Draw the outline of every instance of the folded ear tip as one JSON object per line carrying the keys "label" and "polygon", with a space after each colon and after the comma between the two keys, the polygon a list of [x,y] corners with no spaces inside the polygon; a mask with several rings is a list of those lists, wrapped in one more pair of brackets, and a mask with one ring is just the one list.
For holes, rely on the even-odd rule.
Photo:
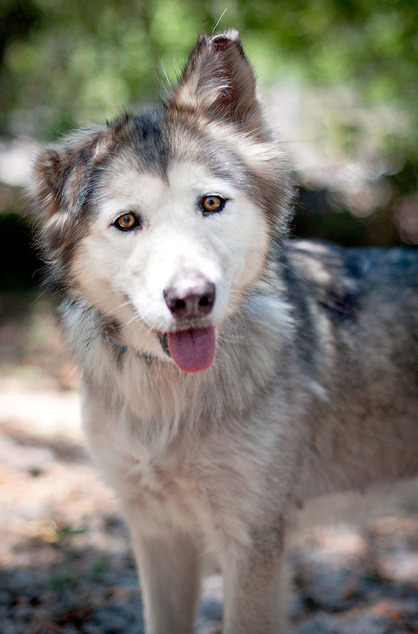
{"label": "folded ear tip", "polygon": [[240,43],[240,36],[239,32],[235,29],[231,29],[226,32],[217,34],[211,37],[209,41],[212,46],[214,50],[222,51],[227,49],[230,44],[235,43]]}

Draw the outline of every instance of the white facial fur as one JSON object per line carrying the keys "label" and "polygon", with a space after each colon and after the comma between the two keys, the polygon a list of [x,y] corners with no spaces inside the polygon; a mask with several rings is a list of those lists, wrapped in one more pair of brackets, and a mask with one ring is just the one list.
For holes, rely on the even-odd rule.
{"label": "white facial fur", "polygon": [[[239,303],[241,294],[257,277],[263,265],[268,245],[267,223],[263,215],[244,193],[235,189],[229,182],[214,176],[201,165],[184,161],[172,163],[165,180],[150,173],[143,173],[121,161],[103,177],[98,189],[96,208],[97,217],[92,221],[88,235],[81,241],[72,264],[72,274],[82,294],[106,315],[116,318],[123,326],[123,335],[141,350],[147,350],[158,354],[161,350],[155,334],[179,328],[165,302],[163,292],[175,275],[181,275],[182,271],[192,270],[202,275],[216,286],[216,301],[212,312],[205,320],[205,324],[220,325],[224,317],[234,311]],[[229,200],[221,212],[204,216],[197,206],[198,199],[209,194],[218,195]],[[124,233],[111,225],[117,218],[128,211],[136,212],[142,218],[142,227]]]}

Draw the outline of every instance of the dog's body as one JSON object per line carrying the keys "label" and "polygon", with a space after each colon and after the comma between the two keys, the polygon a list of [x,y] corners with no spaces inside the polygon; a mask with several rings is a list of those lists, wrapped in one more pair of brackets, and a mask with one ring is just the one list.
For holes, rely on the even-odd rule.
{"label": "dog's body", "polygon": [[186,634],[193,631],[201,554],[208,549],[215,554],[224,574],[224,633],[229,634],[277,633],[283,625],[277,607],[278,572],[286,524],[294,508],[311,496],[409,476],[418,473],[417,372],[418,259],[414,250],[356,250],[284,240],[291,194],[286,160],[281,147],[264,126],[251,71],[235,31],[209,38],[201,37],[178,86],[166,98],[161,109],[73,135],[60,146],[45,150],[36,164],[37,193],[46,217],[43,240],[56,278],[68,295],[62,313],[67,334],[83,373],[83,414],[90,452],[122,500],[140,570],[149,634]]}

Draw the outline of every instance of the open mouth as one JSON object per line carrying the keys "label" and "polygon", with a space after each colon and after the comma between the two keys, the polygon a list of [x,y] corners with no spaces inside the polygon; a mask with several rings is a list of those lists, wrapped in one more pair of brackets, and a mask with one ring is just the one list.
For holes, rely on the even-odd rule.
{"label": "open mouth", "polygon": [[216,346],[215,331],[213,326],[208,326],[170,332],[160,336],[160,341],[164,351],[169,354],[181,371],[188,373],[194,373],[208,369],[212,364],[214,359]]}

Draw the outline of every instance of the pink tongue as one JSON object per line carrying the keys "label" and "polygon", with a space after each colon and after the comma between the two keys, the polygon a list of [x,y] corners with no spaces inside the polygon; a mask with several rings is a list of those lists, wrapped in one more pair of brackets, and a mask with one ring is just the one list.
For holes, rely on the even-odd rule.
{"label": "pink tongue", "polygon": [[181,331],[167,333],[168,343],[170,354],[177,365],[183,372],[192,373],[208,369],[211,365],[214,359],[215,351],[215,332],[213,326],[203,328],[198,328]]}

